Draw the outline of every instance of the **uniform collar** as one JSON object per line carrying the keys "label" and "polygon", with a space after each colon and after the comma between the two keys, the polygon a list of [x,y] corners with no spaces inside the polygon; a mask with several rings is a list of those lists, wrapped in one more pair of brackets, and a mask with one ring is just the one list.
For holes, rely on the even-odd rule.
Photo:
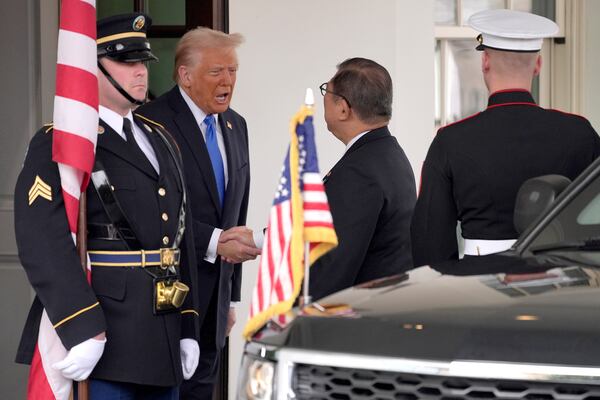
{"label": "uniform collar", "polygon": [[106,124],[122,137],[126,141],[125,136],[123,132],[123,118],[128,118],[134,127],[133,115],[131,111],[124,117],[112,110],[101,105],[99,107],[99,118],[103,120]]}
{"label": "uniform collar", "polygon": [[530,92],[524,89],[508,89],[506,90],[496,91],[490,95],[488,102],[488,108],[494,106],[512,104],[527,104],[536,105],[535,101],[532,96]]}

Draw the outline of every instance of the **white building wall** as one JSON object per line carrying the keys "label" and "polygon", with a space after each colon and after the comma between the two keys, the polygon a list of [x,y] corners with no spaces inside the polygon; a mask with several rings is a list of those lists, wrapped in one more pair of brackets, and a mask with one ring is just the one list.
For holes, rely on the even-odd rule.
{"label": "white building wall", "polygon": [[[433,0],[418,1],[378,0],[306,0],[301,2],[288,0],[230,0],[230,32],[241,32],[247,40],[239,50],[240,68],[232,106],[247,119],[250,134],[251,192],[248,225],[256,229],[266,226],[270,206],[289,141],[289,120],[303,102],[305,89],[312,87],[316,98],[315,126],[319,159],[322,174],[326,173],[342,155],[344,146],[327,131],[323,118],[322,98],[318,91],[318,86],[332,77],[336,70],[336,64],[347,58],[358,56],[373,59],[387,68],[392,76],[394,87],[394,113],[390,128],[409,157],[418,182],[422,162],[434,132],[434,71]],[[258,262],[245,262],[242,294],[243,300],[238,309],[238,321],[231,335],[230,348],[230,399],[234,399],[237,374],[243,348],[241,333],[247,318],[251,293],[255,283]]]}

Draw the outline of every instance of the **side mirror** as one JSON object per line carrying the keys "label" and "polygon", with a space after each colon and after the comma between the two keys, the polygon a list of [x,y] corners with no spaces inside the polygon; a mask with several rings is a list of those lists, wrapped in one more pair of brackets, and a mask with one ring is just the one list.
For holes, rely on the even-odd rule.
{"label": "side mirror", "polygon": [[513,222],[516,230],[520,234],[539,216],[550,207],[557,197],[571,182],[571,180],[561,175],[547,175],[529,179],[522,184],[517,194]]}

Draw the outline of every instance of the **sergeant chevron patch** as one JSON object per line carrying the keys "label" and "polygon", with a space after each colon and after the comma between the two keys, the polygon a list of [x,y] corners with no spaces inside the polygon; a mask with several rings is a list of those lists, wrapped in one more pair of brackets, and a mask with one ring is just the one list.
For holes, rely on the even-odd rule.
{"label": "sergeant chevron patch", "polygon": [[52,201],[52,190],[50,186],[46,183],[38,176],[36,176],[35,180],[32,186],[29,191],[29,206],[31,206],[34,201],[39,197],[41,197],[49,201]]}

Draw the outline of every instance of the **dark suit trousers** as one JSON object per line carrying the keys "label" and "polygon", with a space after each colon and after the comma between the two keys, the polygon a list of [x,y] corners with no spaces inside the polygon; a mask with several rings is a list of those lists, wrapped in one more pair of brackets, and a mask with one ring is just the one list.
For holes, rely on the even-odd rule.
{"label": "dark suit trousers", "polygon": [[[215,341],[216,333],[216,314],[210,311],[203,322],[200,334],[200,357],[199,364],[192,378],[183,382],[180,388],[180,400],[210,400],[213,398],[214,386],[218,372],[220,352],[216,350],[216,345]],[[218,291],[215,290],[211,299],[209,309],[216,310]]]}

